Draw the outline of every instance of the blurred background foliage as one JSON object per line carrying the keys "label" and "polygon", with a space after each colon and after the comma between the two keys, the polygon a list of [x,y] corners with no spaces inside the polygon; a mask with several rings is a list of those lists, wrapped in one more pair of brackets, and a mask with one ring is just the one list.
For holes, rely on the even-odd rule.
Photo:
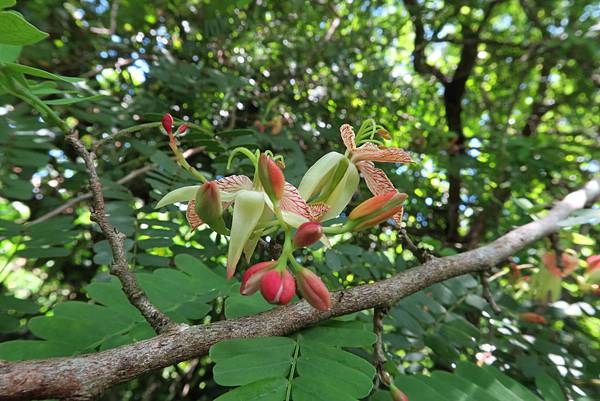
{"label": "blurred background foliage", "polygon": [[[106,137],[98,158],[111,220],[128,238],[129,257],[151,299],[179,321],[199,323],[257,312],[268,307],[257,298],[243,299],[223,279],[227,242],[201,229],[192,234],[178,205],[158,212],[153,208],[160,196],[177,187],[194,183],[194,178],[178,168],[168,151],[167,138],[154,128],[108,137],[135,124],[158,121],[165,112],[203,127],[181,138],[190,163],[210,177],[226,176],[228,151],[238,146],[260,147],[285,156],[287,180],[297,185],[305,170],[324,152],[343,149],[338,129],[343,122],[358,127],[366,118],[374,118],[391,132],[393,145],[407,149],[418,163],[383,167],[398,189],[409,194],[404,220],[410,237],[432,255],[443,256],[473,248],[533,219],[568,192],[579,187],[600,170],[598,43],[600,8],[592,2],[578,0],[436,1],[250,1],[29,0],[17,2],[16,10],[50,37],[21,51],[17,62],[61,75],[86,78],[78,83],[38,80],[40,96],[91,146]],[[152,332],[119,297],[118,287],[108,274],[110,248],[89,217],[86,174],[60,130],[44,122],[28,104],[0,92],[0,341],[0,358],[21,359],[78,353],[108,348],[151,336]],[[547,399],[543,384],[553,380],[566,400],[597,400],[600,372],[598,273],[585,259],[600,252],[598,205],[566,224],[561,234],[542,240],[493,269],[491,287],[502,311],[495,315],[483,298],[476,277],[466,276],[435,285],[400,302],[386,317],[384,341],[389,370],[403,384],[405,375],[453,370],[460,361],[494,366]],[[316,268],[332,290],[381,279],[419,263],[391,225],[384,225],[367,233],[335,237],[330,251],[316,246],[302,254],[304,264]],[[105,400],[210,400],[227,390],[216,383],[211,358],[205,357],[144,376],[108,391]],[[277,239],[260,244],[255,260],[268,258]],[[123,318],[96,336],[86,337],[112,316]],[[368,331],[368,312],[348,319]],[[371,342],[358,343],[352,351],[367,358]],[[564,252],[573,257],[556,268],[556,255]],[[384,385],[369,398],[390,399]],[[232,170],[250,173],[248,163],[235,162]],[[185,270],[190,262],[203,265],[201,272]],[[366,199],[369,190],[362,186],[355,199]],[[200,287],[180,288],[186,279]]]}

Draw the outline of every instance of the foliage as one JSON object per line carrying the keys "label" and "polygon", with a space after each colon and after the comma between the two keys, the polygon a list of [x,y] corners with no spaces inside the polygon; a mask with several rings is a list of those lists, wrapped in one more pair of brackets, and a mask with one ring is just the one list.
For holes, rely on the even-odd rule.
{"label": "foliage", "polygon": [[[600,120],[594,63],[598,55],[597,7],[585,1],[430,1],[276,2],[36,0],[0,2],[0,338],[0,358],[14,360],[72,355],[102,350],[153,336],[151,328],[126,300],[115,278],[108,274],[111,257],[109,244],[90,220],[87,172],[65,141],[64,132],[76,126],[86,146],[98,146],[98,161],[110,221],[126,235],[127,260],[152,301],[178,322],[201,324],[259,313],[272,307],[258,296],[239,296],[240,273],[230,282],[224,280],[228,240],[202,226],[192,233],[180,203],[156,210],[157,201],[174,189],[199,183],[172,160],[168,137],[159,133],[160,120],[167,111],[192,127],[180,140],[190,164],[211,180],[235,173],[253,175],[252,163],[238,158],[228,170],[228,154],[237,147],[269,149],[285,158],[285,179],[298,187],[305,171],[322,155],[332,150],[344,153],[338,127],[374,118],[391,133],[390,144],[408,150],[416,164],[381,166],[395,186],[407,194],[404,223],[412,240],[433,255],[445,256],[474,247],[541,216],[553,201],[579,186],[600,170],[597,126]],[[584,259],[600,252],[597,203],[562,222],[565,229],[493,268],[490,285],[502,313],[496,315],[485,300],[477,277],[465,276],[432,286],[395,304],[384,321],[385,368],[410,400],[453,399],[592,400],[598,397],[599,328],[597,275]],[[214,346],[209,357],[182,363],[111,389],[103,399],[220,400],[248,399],[259,393],[266,399],[391,399],[369,364],[374,340],[369,321],[373,312],[367,311],[346,318],[335,319],[289,337],[225,341]],[[420,264],[391,220],[380,228],[330,237],[332,249],[316,244],[298,254],[298,263],[313,266],[331,291],[380,280]],[[547,252],[574,254],[577,260],[573,273],[556,276],[542,260]],[[271,259],[282,237],[259,244],[251,263]],[[362,182],[350,206],[368,197],[368,188]],[[472,70],[464,65],[471,53]],[[440,75],[456,81],[442,83]]]}

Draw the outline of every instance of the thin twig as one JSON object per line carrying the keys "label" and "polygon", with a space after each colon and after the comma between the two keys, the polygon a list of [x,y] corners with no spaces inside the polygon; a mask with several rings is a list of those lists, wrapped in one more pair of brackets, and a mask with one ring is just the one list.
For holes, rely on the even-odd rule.
{"label": "thin twig", "polygon": [[480,278],[482,286],[482,294],[484,298],[488,303],[495,314],[501,314],[501,309],[497,304],[491,292],[489,281],[489,271],[480,271]]}
{"label": "thin twig", "polygon": [[556,261],[556,265],[561,272],[565,271],[564,270],[564,265],[562,257],[563,252],[560,246],[559,236],[558,233],[554,233],[550,235],[549,236],[549,237]]}
{"label": "thin twig", "polygon": [[402,242],[415,256],[419,261],[419,262],[424,263],[434,258],[431,254],[430,254],[424,249],[420,248],[416,245],[414,243],[410,238],[408,234],[404,228],[401,228],[398,230],[400,234],[400,238]]}
{"label": "thin twig", "polygon": [[376,337],[376,341],[373,348],[373,363],[378,373],[377,380],[388,386],[390,385],[390,376],[385,370],[384,365],[387,360],[384,349],[383,340],[383,321],[390,308],[389,306],[374,307],[373,326],[373,330]]}
{"label": "thin twig", "polygon": [[94,152],[89,152],[79,138],[77,131],[72,131],[66,138],[72,145],[84,161],[90,177],[90,185],[92,196],[92,206],[91,214],[92,218],[100,227],[110,245],[113,256],[113,261],[110,267],[110,272],[119,278],[124,292],[132,305],[136,307],[157,333],[163,333],[177,327],[173,321],[151,303],[139,285],[134,274],[129,268],[126,255],[124,243],[126,236],[109,222],[105,209],[105,201],[102,192],[102,186],[94,162],[95,156]]}

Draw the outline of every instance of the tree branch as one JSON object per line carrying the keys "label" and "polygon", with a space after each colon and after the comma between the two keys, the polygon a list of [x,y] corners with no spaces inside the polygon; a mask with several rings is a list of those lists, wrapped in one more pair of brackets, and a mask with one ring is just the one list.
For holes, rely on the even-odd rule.
{"label": "tree branch", "polygon": [[98,177],[94,161],[95,153],[89,152],[80,140],[76,131],[72,131],[66,138],[72,145],[84,161],[90,177],[90,184],[92,196],[92,218],[100,227],[108,241],[113,255],[113,261],[110,267],[111,273],[118,277],[121,283],[123,290],[131,304],[137,308],[157,333],[162,333],[175,327],[175,323],[149,301],[145,293],[139,286],[135,276],[129,268],[124,245],[126,236],[120,232],[109,222],[105,210],[105,203],[102,191],[102,186]]}
{"label": "tree branch", "polygon": [[428,42],[425,39],[424,26],[422,21],[421,12],[416,0],[405,0],[406,7],[411,16],[415,31],[413,58],[413,64],[416,71],[421,74],[426,75],[432,75],[443,84],[449,83],[449,78],[442,73],[438,68],[426,62],[425,48]]}
{"label": "tree branch", "polygon": [[600,197],[600,176],[585,184],[584,188],[570,194],[552,208],[545,217],[515,229],[486,246],[460,254],[431,260],[418,267],[406,270],[386,280],[337,292],[332,295],[332,308],[328,311],[318,311],[304,301],[281,307],[256,315],[202,325],[181,328],[176,332],[168,332],[146,340],[97,353],[73,357],[17,362],[0,362],[0,400],[16,400],[57,398],[77,400],[89,400],[113,385],[129,380],[145,373],[206,354],[212,345],[225,339],[286,335],[330,318],[366,309],[388,305],[438,282],[469,273],[483,271],[521,250],[530,244],[560,229],[558,222]]}

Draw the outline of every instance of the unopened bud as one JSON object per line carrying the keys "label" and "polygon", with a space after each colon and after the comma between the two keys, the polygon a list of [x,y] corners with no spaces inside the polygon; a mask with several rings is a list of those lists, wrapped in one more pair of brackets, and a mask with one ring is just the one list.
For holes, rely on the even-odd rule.
{"label": "unopened bud", "polygon": [[227,234],[228,232],[222,217],[223,211],[219,189],[215,181],[209,181],[200,186],[196,194],[195,203],[195,210],[197,215],[215,231],[222,234]]}
{"label": "unopened bud", "polygon": [[390,387],[390,391],[392,398],[393,401],[409,401],[408,396],[393,384],[391,384]]}
{"label": "unopened bud", "polygon": [[283,271],[272,270],[265,273],[260,280],[260,287],[261,293],[266,301],[270,303],[283,305],[288,303],[292,299],[296,292],[296,287],[294,279],[290,272],[287,269]]}
{"label": "unopened bud", "polygon": [[259,163],[258,172],[260,180],[266,193],[271,199],[278,200],[282,198],[285,184],[285,179],[281,170],[273,160],[273,159],[262,153],[259,158]]}
{"label": "unopened bud", "polygon": [[240,294],[245,295],[251,295],[260,289],[260,285],[261,279],[266,272],[275,264],[275,261],[266,261],[255,264],[247,269],[244,273],[242,280],[242,284],[240,288]]}
{"label": "unopened bud", "polygon": [[299,290],[304,299],[315,308],[319,310],[326,311],[331,307],[331,297],[327,288],[319,276],[307,269],[302,269],[298,275],[298,280]]}
{"label": "unopened bud", "polygon": [[187,124],[183,124],[177,129],[176,134],[183,136],[184,135],[188,129],[188,125]]}
{"label": "unopened bud", "polygon": [[173,123],[173,117],[168,113],[164,115],[162,119],[162,125],[165,130],[168,134],[171,134],[172,133]]}
{"label": "unopened bud", "polygon": [[311,245],[318,241],[323,235],[323,229],[320,223],[316,222],[305,222],[299,226],[293,238],[293,242],[296,247],[306,247]]}
{"label": "unopened bud", "polygon": [[401,211],[403,207],[402,205],[407,196],[405,193],[400,193],[396,191],[389,192],[375,196],[359,204],[349,215],[349,219],[358,223],[352,228],[355,232],[366,228],[375,226],[385,221]]}

